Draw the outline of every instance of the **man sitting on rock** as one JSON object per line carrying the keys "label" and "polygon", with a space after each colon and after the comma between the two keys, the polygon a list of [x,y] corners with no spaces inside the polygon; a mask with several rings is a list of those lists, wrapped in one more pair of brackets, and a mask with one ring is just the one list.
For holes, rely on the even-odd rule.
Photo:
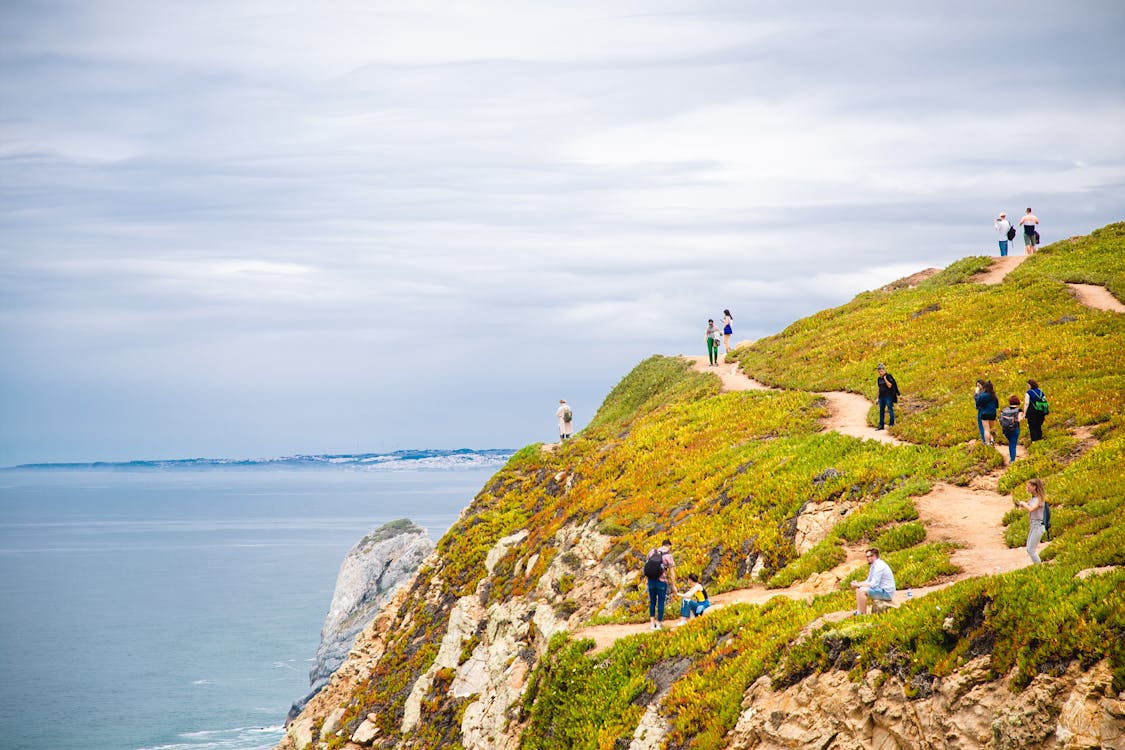
{"label": "man sitting on rock", "polygon": [[869,566],[869,574],[864,582],[854,581],[850,585],[856,589],[856,609],[854,614],[868,614],[868,598],[888,602],[892,601],[896,586],[893,574],[888,564],[880,559],[879,549],[873,547],[867,550],[866,557]]}

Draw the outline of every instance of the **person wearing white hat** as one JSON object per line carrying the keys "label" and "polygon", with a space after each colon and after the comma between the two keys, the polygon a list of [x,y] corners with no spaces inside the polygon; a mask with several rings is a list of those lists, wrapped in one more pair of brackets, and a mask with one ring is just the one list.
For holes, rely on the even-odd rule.
{"label": "person wearing white hat", "polygon": [[998,217],[994,222],[994,227],[999,235],[999,248],[1001,257],[1007,256],[1008,252],[1008,235],[1011,228],[1011,223],[1007,220],[1005,212],[1000,212]]}

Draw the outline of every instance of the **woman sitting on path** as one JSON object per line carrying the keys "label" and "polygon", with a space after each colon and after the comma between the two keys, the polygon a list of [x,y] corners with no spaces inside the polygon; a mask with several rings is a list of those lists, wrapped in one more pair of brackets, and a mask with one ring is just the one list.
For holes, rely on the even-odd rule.
{"label": "woman sitting on path", "polygon": [[1047,403],[1045,394],[1040,388],[1038,382],[1030,378],[1027,382],[1029,389],[1025,392],[1024,409],[1024,417],[1028,425],[1030,438],[1032,442],[1043,439],[1042,426],[1047,413],[1045,409]]}
{"label": "woman sitting on path", "polygon": [[1027,553],[1034,564],[1041,564],[1041,560],[1038,555],[1036,549],[1044,533],[1045,506],[1046,502],[1044,482],[1040,479],[1034,478],[1025,483],[1030,496],[1029,500],[1018,505],[1028,511],[1029,523],[1029,529],[1026,544]]}
{"label": "woman sitting on path", "polygon": [[711,605],[706,591],[700,582],[699,576],[695,573],[691,573],[688,577],[692,584],[689,589],[682,593],[681,616],[679,624],[684,624],[690,618],[699,616]]}
{"label": "woman sitting on path", "polygon": [[724,309],[724,316],[723,320],[724,324],[723,329],[723,334],[724,354],[729,354],[730,350],[730,338],[733,333],[732,325],[733,319],[729,309]]}
{"label": "woman sitting on path", "polygon": [[999,407],[999,402],[996,396],[993,384],[988,380],[978,379],[974,393],[974,400],[978,415],[978,426],[982,442],[986,445],[994,445],[992,431]]}
{"label": "woman sitting on path", "polygon": [[1019,406],[1019,397],[1011,394],[1008,401],[1008,405],[999,414],[1000,427],[1007,441],[1009,449],[1010,463],[1016,461],[1016,454],[1020,431],[1019,423],[1022,415]]}

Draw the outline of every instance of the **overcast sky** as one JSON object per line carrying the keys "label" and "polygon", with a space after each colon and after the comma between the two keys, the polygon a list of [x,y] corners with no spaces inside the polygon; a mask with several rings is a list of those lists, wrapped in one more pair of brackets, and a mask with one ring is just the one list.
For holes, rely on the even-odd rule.
{"label": "overcast sky", "polygon": [[617,380],[648,354],[702,353],[706,319],[733,310],[737,341],[779,331],[793,320],[922,268],[996,250],[992,218],[1034,206],[1045,243],[1125,218],[1125,5],[1119,2],[879,3],[528,1],[497,2],[202,0],[30,0],[0,4],[0,463],[190,457],[249,457],[430,447],[514,447],[554,437],[557,399],[570,399],[581,427]]}

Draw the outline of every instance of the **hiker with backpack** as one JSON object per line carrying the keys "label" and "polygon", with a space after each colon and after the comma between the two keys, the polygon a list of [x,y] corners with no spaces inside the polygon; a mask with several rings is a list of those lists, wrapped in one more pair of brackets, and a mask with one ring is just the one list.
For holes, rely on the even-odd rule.
{"label": "hiker with backpack", "polygon": [[1024,417],[1028,425],[1030,440],[1034,442],[1043,438],[1042,427],[1045,417],[1049,412],[1049,405],[1045,395],[1036,380],[1028,378],[1027,383],[1029,387],[1025,394],[1024,407]]}
{"label": "hiker with backpack", "polygon": [[572,433],[573,413],[565,399],[560,399],[558,408],[556,412],[561,442],[571,437]]}
{"label": "hiker with backpack", "polygon": [[680,613],[681,617],[679,625],[685,624],[688,619],[700,616],[710,605],[708,594],[700,582],[699,576],[695,573],[690,573],[688,577],[692,584],[689,589],[681,594],[682,601]]}
{"label": "hiker with backpack", "polygon": [[1000,212],[996,220],[994,220],[994,228],[998,233],[1000,237],[999,242],[1000,256],[1004,257],[1008,255],[1008,243],[1015,238],[1016,232],[1014,228],[1007,219],[1005,212]]}
{"label": "hiker with backpack", "polygon": [[1043,536],[1050,528],[1050,510],[1046,502],[1044,482],[1038,478],[1033,478],[1026,483],[1026,487],[1030,495],[1029,501],[1019,502],[1018,506],[1028,511],[1029,527],[1026,543],[1026,550],[1033,563],[1037,565],[1042,563],[1038,555],[1036,549]]}
{"label": "hiker with backpack", "polygon": [[665,539],[659,547],[655,548],[648,553],[643,570],[647,583],[649,602],[650,624],[653,630],[660,630],[667,596],[670,590],[674,595],[676,588],[676,582],[674,568],[674,561],[671,553],[672,541]]}
{"label": "hiker with backpack", "polygon": [[992,432],[999,408],[999,402],[996,396],[993,384],[988,380],[978,379],[974,392],[974,402],[977,410],[978,420],[978,426],[982,442],[986,445],[994,445],[994,440]]}
{"label": "hiker with backpack", "polygon": [[1019,405],[1019,398],[1015,395],[1010,395],[1007,405],[999,414],[999,421],[1000,427],[1008,443],[1010,459],[1010,463],[1016,461],[1016,454],[1020,431],[1019,423],[1022,415]]}

